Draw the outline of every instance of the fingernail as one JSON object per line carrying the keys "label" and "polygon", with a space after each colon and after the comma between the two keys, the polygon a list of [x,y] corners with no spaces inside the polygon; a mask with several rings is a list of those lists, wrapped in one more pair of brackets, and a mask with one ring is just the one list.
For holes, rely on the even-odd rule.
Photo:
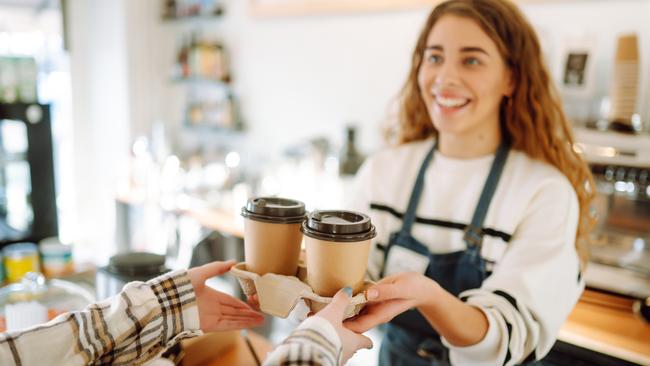
{"label": "fingernail", "polygon": [[351,287],[346,287],[341,290],[346,293],[349,296],[347,297],[352,297],[352,295],[353,291],[352,291]]}
{"label": "fingernail", "polygon": [[376,289],[370,289],[366,291],[366,296],[368,300],[372,300],[378,298],[378,290]]}

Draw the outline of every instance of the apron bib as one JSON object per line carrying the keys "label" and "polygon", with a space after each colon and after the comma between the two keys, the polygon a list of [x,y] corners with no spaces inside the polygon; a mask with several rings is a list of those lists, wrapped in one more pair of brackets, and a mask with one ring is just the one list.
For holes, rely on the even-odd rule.
{"label": "apron bib", "polygon": [[[433,279],[446,290],[456,296],[469,289],[479,288],[488,275],[485,261],[480,255],[483,236],[483,223],[506,161],[509,150],[509,144],[502,144],[497,151],[471,222],[464,230],[464,240],[467,245],[466,250],[442,254],[431,254],[427,247],[412,236],[411,232],[424,184],[424,176],[437,147],[436,141],[425,158],[419,170],[403,220],[402,229],[391,234],[385,254],[381,276],[395,272],[391,268],[415,270],[419,269],[429,278]],[[442,344],[439,336],[419,311],[412,309],[397,316],[388,324],[385,338],[380,353],[380,365],[400,366],[405,365],[448,365],[448,351]]]}

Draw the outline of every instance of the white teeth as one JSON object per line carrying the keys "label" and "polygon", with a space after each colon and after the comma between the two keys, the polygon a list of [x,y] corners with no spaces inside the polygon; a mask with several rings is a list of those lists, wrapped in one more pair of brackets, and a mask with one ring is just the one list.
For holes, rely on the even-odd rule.
{"label": "white teeth", "polygon": [[461,106],[467,103],[469,99],[463,98],[447,98],[438,96],[437,95],[436,100],[441,106],[446,107],[456,107]]}

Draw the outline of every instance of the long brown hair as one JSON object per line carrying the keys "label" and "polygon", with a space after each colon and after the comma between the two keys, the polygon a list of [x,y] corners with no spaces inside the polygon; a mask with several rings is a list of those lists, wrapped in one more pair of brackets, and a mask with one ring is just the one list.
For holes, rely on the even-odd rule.
{"label": "long brown hair", "polygon": [[418,81],[418,75],[429,33],[438,20],[445,15],[453,15],[473,19],[495,43],[506,65],[512,74],[514,89],[511,97],[503,99],[500,108],[501,135],[511,143],[512,148],[523,151],[532,158],[546,162],[557,168],[568,178],[577,194],[580,207],[580,215],[576,240],[576,247],[584,267],[588,256],[586,245],[593,222],[589,207],[594,194],[593,178],[585,161],[573,149],[574,140],[569,123],[563,111],[560,99],[544,64],[538,38],[532,27],[516,6],[506,0],[451,0],[437,5],[429,16],[418,38],[407,80],[401,92],[399,104],[399,124],[395,136],[400,144],[423,139],[438,135],[422,99]]}

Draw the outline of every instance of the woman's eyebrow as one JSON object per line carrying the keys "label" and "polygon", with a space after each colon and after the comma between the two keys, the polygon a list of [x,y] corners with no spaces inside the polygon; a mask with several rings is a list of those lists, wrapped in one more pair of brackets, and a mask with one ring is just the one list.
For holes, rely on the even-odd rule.
{"label": "woman's eyebrow", "polygon": [[438,45],[430,45],[425,47],[425,50],[429,50],[442,51],[444,50],[442,46]]}
{"label": "woman's eyebrow", "polygon": [[477,52],[482,53],[488,56],[490,56],[488,52],[483,49],[479,47],[465,47],[461,48],[460,52]]}
{"label": "woman's eyebrow", "polygon": [[[459,51],[464,53],[473,52],[477,52],[482,53],[490,57],[489,53],[482,48],[477,46],[468,46],[466,47],[462,47]],[[425,50],[444,51],[444,47],[440,45],[430,45],[425,47]]]}

